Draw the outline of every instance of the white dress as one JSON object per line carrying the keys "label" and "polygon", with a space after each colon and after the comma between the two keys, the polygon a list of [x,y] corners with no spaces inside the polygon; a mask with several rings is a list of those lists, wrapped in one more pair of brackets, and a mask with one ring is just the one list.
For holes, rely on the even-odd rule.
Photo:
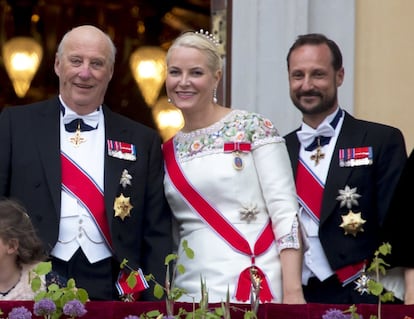
{"label": "white dress", "polygon": [[[292,171],[284,140],[278,133],[270,121],[257,114],[239,110],[233,110],[218,122],[206,128],[187,133],[179,132],[174,138],[174,144],[177,160],[186,178],[202,197],[218,210],[221,214],[248,242],[252,250],[257,239],[270,219],[275,239],[264,254],[255,257],[254,263],[266,275],[273,297],[272,302],[282,302],[281,271],[279,250],[286,248],[299,248],[297,233],[297,214],[298,208]],[[189,302],[200,301],[201,279],[205,280],[208,293],[208,302],[225,302],[228,291],[232,302],[250,302],[235,299],[235,292],[240,272],[252,265],[252,258],[235,250],[208,224],[187,203],[171,182],[170,176],[167,172],[165,179],[165,192],[177,224],[179,256],[178,263],[185,267],[185,273],[176,275],[175,286],[185,289],[187,293],[179,300]],[[243,164],[243,169],[236,169],[233,165],[236,152],[224,152],[224,144],[230,142],[249,142],[252,150],[240,153]],[[182,252],[181,244],[185,239],[195,255],[193,259],[188,259]]]}
{"label": "white dress", "polygon": [[[34,264],[30,265],[22,265],[21,276],[17,284],[8,292],[4,295],[0,295],[0,301],[13,300],[33,300],[35,296],[38,292],[34,292],[31,287],[30,275],[29,274],[32,270],[38,264]],[[45,277],[44,274],[41,278],[41,290],[45,290]]]}

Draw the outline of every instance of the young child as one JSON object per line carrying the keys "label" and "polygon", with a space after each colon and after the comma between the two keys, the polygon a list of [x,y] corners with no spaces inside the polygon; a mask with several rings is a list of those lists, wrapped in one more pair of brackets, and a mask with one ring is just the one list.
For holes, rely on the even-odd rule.
{"label": "young child", "polygon": [[[0,200],[0,300],[32,300],[36,293],[32,291],[29,276],[30,270],[40,262],[46,259],[46,256],[42,242],[38,237],[29,217],[26,213],[24,208],[16,202],[11,200]],[[43,287],[46,280],[42,280]]]}

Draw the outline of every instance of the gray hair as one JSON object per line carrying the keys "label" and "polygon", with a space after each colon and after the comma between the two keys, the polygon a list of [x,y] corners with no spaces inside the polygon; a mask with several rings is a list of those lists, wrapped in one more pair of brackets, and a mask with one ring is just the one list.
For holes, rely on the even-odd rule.
{"label": "gray hair", "polygon": [[[106,39],[108,43],[108,45],[110,49],[110,54],[109,59],[112,65],[113,64],[115,63],[116,48],[110,36],[99,29],[93,26],[80,26],[83,27],[89,27],[95,29],[101,33]],[[57,54],[59,58],[61,58],[64,50],[64,46],[67,39],[73,30],[75,30],[80,27],[78,27],[70,30],[63,36],[58,46],[57,50]]]}

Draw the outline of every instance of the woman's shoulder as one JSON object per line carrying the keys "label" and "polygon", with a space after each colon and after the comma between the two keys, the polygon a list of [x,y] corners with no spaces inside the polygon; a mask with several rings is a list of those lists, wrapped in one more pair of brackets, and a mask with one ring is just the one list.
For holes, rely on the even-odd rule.
{"label": "woman's shoulder", "polygon": [[232,117],[229,119],[228,126],[240,132],[244,132],[246,134],[245,138],[251,142],[262,139],[274,138],[280,136],[277,129],[271,120],[262,114],[245,110],[239,109],[234,109],[232,113]]}

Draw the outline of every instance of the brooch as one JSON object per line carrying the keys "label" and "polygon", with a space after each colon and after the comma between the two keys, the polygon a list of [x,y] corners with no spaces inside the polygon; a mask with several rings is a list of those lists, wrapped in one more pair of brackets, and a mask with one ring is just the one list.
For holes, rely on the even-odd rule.
{"label": "brooch", "polygon": [[128,170],[124,169],[121,175],[120,181],[120,185],[125,189],[127,185],[131,185],[132,176],[129,174]]}
{"label": "brooch", "polygon": [[125,197],[121,192],[121,195],[117,197],[116,198],[114,202],[114,207],[113,207],[115,212],[114,217],[120,217],[123,221],[125,218],[130,216],[130,213],[133,207],[131,203],[130,202],[130,197]]}
{"label": "brooch", "polygon": [[253,204],[249,205],[243,206],[242,210],[240,210],[240,215],[241,215],[240,219],[243,220],[244,220],[248,223],[249,223],[254,220],[256,220],[256,215],[259,214],[259,210],[257,209],[257,205],[254,205]]}

